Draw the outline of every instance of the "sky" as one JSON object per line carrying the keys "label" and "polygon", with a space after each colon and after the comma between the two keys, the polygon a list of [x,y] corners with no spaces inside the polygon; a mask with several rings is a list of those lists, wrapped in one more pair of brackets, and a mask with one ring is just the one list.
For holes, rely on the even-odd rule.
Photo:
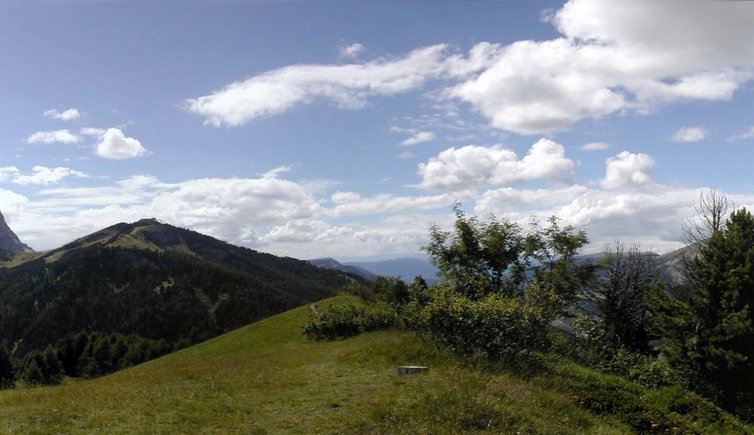
{"label": "sky", "polygon": [[151,217],[260,251],[300,258],[332,257],[347,261],[421,255],[431,225],[450,228],[455,202],[469,215],[507,219],[523,225],[555,215],[566,225],[585,230],[591,242],[586,251],[597,251],[619,240],[660,254],[683,246],[682,222],[694,218],[694,203],[707,188],[725,194],[736,207],[754,207],[754,1],[481,0],[475,1],[232,1],[0,0],[0,211],[22,240],[36,250],[49,250],[109,225]]}

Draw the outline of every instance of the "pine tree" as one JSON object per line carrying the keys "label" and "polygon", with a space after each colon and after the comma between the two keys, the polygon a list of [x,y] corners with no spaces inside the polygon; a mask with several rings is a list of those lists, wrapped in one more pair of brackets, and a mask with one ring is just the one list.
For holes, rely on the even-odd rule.
{"label": "pine tree", "polygon": [[754,333],[751,308],[754,304],[754,217],[745,208],[732,213],[724,224],[711,231],[696,256],[689,263],[685,287],[675,299],[663,292],[654,292],[651,305],[659,330],[664,339],[662,350],[671,366],[676,367],[688,380],[692,388],[715,400],[728,410],[739,411],[754,404],[752,393],[754,389]]}
{"label": "pine tree", "polygon": [[604,272],[585,293],[586,298],[592,303],[600,320],[600,333],[604,345],[613,349],[622,347],[635,352],[648,352],[648,319],[645,298],[651,288],[658,285],[658,272],[651,254],[642,253],[637,245],[626,248],[622,243],[618,243],[609,249],[601,265]]}
{"label": "pine tree", "polygon": [[23,361],[19,377],[23,381],[28,385],[36,385],[44,383],[44,375],[42,367],[42,361],[41,354],[37,351],[32,351],[27,353]]}
{"label": "pine tree", "polygon": [[55,350],[50,344],[41,355],[42,365],[41,367],[43,375],[43,382],[46,384],[58,384],[61,382],[63,375],[63,367]]}

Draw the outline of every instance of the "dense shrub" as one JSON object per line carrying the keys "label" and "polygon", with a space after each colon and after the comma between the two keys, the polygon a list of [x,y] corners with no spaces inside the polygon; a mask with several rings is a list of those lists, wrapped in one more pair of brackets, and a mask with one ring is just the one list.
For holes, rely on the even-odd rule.
{"label": "dense shrub", "polygon": [[326,339],[330,340],[352,336],[364,332],[388,328],[396,324],[396,315],[391,308],[383,304],[376,304],[368,306],[351,304],[335,305],[320,312],[315,312],[313,319],[304,326],[303,332],[307,337],[315,339]]}
{"label": "dense shrub", "polygon": [[521,299],[511,298],[493,294],[476,301],[447,288],[443,288],[438,286],[431,300],[418,313],[413,320],[413,326],[436,343],[450,348],[459,355],[471,355],[480,354],[489,360],[510,363],[519,358],[525,358],[530,351],[540,349],[547,345],[549,326],[553,314],[541,306],[528,303]]}

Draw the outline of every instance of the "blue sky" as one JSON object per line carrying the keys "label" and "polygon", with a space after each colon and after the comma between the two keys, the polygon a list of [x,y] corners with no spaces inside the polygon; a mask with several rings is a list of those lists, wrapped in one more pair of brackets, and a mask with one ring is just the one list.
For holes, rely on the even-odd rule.
{"label": "blue sky", "polygon": [[418,255],[430,224],[450,225],[452,204],[458,200],[466,211],[485,217],[492,213],[523,224],[552,215],[589,233],[594,251],[617,239],[662,252],[682,246],[682,220],[693,217],[693,203],[703,189],[716,188],[739,206],[754,206],[752,171],[753,153],[754,2],[677,1],[413,1],[119,1],[7,0],[0,2],[0,210],[24,242],[41,251],[118,222],[153,217],[259,250],[302,258],[329,256],[344,260]]}

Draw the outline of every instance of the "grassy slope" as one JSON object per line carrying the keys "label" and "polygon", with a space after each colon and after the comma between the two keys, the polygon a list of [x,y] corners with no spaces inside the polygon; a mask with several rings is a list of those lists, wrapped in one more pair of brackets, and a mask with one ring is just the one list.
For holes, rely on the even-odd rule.
{"label": "grassy slope", "polygon": [[[572,394],[553,388],[547,378],[525,381],[512,375],[482,372],[461,367],[452,358],[429,348],[406,332],[378,332],[333,342],[311,342],[302,337],[299,330],[309,317],[309,307],[302,307],[226,334],[209,341],[119,373],[91,381],[68,380],[63,386],[0,391],[0,431],[13,433],[114,431],[124,433],[195,432],[289,433],[453,433],[477,430],[493,433],[584,433],[607,434],[629,432],[626,426],[611,417],[594,415],[580,406]],[[429,375],[396,376],[397,364],[430,364]],[[321,304],[343,301],[341,296]]]}

